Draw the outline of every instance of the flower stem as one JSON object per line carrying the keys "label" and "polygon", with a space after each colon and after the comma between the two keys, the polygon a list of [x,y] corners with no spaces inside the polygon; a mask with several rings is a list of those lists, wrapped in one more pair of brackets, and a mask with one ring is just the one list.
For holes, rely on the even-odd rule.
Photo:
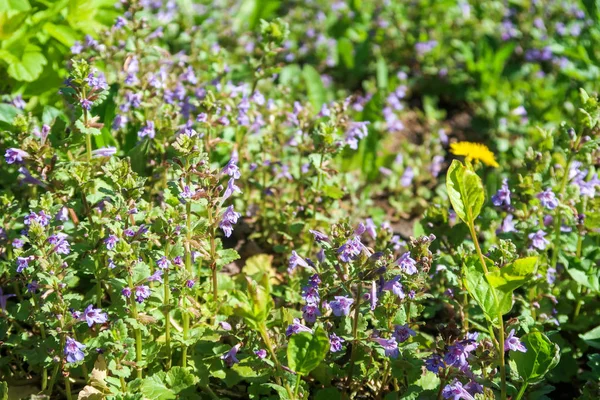
{"label": "flower stem", "polygon": [[[275,364],[278,375],[276,376],[276,380],[277,384],[281,386],[282,382],[280,377],[283,376],[283,370],[281,365],[274,350],[273,344],[271,341],[267,331],[266,325],[263,323],[259,328],[259,332]],[[284,383],[287,392],[289,397],[293,398],[291,389],[287,383]]]}
{"label": "flower stem", "polygon": [[[192,213],[189,199],[186,203],[186,242],[184,247],[185,249],[185,264],[186,270],[189,275],[193,275],[192,269],[191,250],[191,240],[192,234],[191,229],[191,219]],[[189,314],[187,311],[187,303],[186,294],[184,293],[182,298],[183,326],[183,336],[184,342],[187,341],[189,333]],[[188,352],[187,344],[184,343],[182,350],[182,366],[187,368],[187,350]],[[186,177],[186,185],[191,185],[191,175],[188,173]],[[187,168],[189,171],[189,160],[187,163]]]}
{"label": "flower stem", "polygon": [[[164,299],[163,303],[165,319],[165,336],[167,357],[166,368],[169,369],[171,368],[171,339],[170,330],[171,326],[170,321],[170,298],[169,275],[169,270],[168,265],[164,275]],[[165,247],[165,255],[168,259],[170,244],[168,237]]]}
{"label": "flower stem", "polygon": [[[141,379],[143,375],[142,361],[143,357],[142,348],[142,338],[140,328],[134,328],[134,332],[136,344],[136,363],[137,377]],[[130,302],[131,306],[132,314],[137,323],[139,323],[138,316],[137,307],[136,303],[134,299],[130,297]],[[129,278],[129,287],[134,289],[133,281],[130,275]]]}
{"label": "flower stem", "polygon": [[69,378],[69,376],[67,376],[64,378],[65,386],[65,390],[67,398],[67,400],[72,400],[71,386]]}
{"label": "flower stem", "polygon": [[360,304],[362,288],[362,282],[359,282],[357,289],[354,305],[354,317],[352,331],[353,341],[352,346],[350,363],[348,371],[348,377],[346,381],[346,387],[350,388],[353,376],[355,360],[356,358],[358,342],[357,337],[358,325],[358,321],[360,314]]}
{"label": "flower stem", "polygon": [[524,394],[528,386],[526,382],[524,382],[519,391],[515,400],[520,400]]}
{"label": "flower stem", "polygon": [[294,392],[294,397],[292,398],[297,399],[298,397],[299,390],[301,379],[302,381],[302,377],[300,373],[297,373],[296,378],[296,380]]}

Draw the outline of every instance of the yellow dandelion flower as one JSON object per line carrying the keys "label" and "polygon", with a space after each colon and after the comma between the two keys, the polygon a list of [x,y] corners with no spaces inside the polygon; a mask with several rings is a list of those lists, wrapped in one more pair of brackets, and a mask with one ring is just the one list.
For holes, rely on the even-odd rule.
{"label": "yellow dandelion flower", "polygon": [[475,160],[479,160],[485,164],[489,166],[495,167],[499,167],[499,164],[496,162],[494,153],[485,145],[480,143],[468,142],[460,142],[452,143],[450,147],[452,154],[465,157],[467,161]]}

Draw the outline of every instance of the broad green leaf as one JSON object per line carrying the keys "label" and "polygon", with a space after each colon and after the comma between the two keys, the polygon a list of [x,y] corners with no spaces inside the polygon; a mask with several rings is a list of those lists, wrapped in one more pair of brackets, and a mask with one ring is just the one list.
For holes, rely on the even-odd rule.
{"label": "broad green leaf", "polygon": [[320,75],[315,68],[308,64],[303,67],[302,74],[304,78],[307,89],[309,99],[315,110],[320,110],[322,105],[326,102],[326,92]]}
{"label": "broad green leaf", "polygon": [[[168,388],[159,375],[160,373],[144,379],[140,387],[140,390],[144,397],[153,400],[169,400],[177,398],[176,394],[170,389]],[[164,375],[164,371],[162,374]]]}
{"label": "broad green leaf", "polygon": [[[501,316],[509,312],[512,307],[512,292],[508,292],[497,290],[488,282],[478,257],[473,256],[467,259],[463,268],[464,272],[464,283],[469,293],[481,308],[488,319],[496,326],[500,326]],[[493,271],[494,266],[491,260],[485,259],[488,264],[488,271]]]}
{"label": "broad green leaf", "polygon": [[582,339],[590,346],[595,348],[600,349],[600,326],[597,326],[597,327],[591,330],[584,334],[581,334],[580,337]]}
{"label": "broad green leaf", "polygon": [[327,335],[322,327],[318,327],[313,334],[306,332],[297,333],[292,336],[289,341],[287,350],[288,364],[291,369],[299,374],[306,375],[320,364],[324,359],[329,349],[329,340]]}
{"label": "broad green leaf", "polygon": [[9,63],[8,72],[10,76],[17,80],[30,82],[35,80],[41,75],[43,68],[47,63],[47,60],[41,51],[40,47],[30,44],[26,45],[21,54],[17,55],[13,55],[14,57]]}
{"label": "broad green leaf", "polygon": [[330,198],[335,199],[340,199],[344,196],[344,192],[338,187],[333,185],[327,185],[322,188],[323,192],[324,195]]}
{"label": "broad green leaf", "polygon": [[216,263],[218,271],[223,267],[240,258],[240,256],[236,250],[227,248],[229,249],[219,249],[217,252],[217,258],[218,256]]}
{"label": "broad green leaf", "polygon": [[526,283],[531,277],[535,269],[538,259],[537,257],[528,257],[524,258],[518,259],[512,263],[501,268],[496,268],[488,274],[488,280],[493,287],[504,292],[511,292]]}
{"label": "broad green leaf", "polygon": [[19,113],[19,109],[18,109],[10,104],[0,104],[0,122],[4,122],[9,124],[13,124],[12,123],[14,119]]}
{"label": "broad green leaf", "polygon": [[171,368],[167,373],[165,380],[166,383],[171,389],[176,394],[195,384],[197,379],[190,371],[182,367],[175,366]]}
{"label": "broad green leaf", "polygon": [[280,400],[289,400],[290,398],[287,391],[283,386],[272,383],[265,383],[260,386],[268,387],[276,391],[279,396]]}
{"label": "broad green leaf", "polygon": [[76,40],[78,36],[76,32],[68,26],[62,25],[56,25],[49,22],[42,27],[46,32],[55,39],[66,46],[72,46]]}
{"label": "broad green leaf", "polygon": [[516,362],[518,372],[522,379],[529,384],[539,381],[549,371],[557,365],[560,358],[560,350],[558,346],[552,342],[541,332],[532,332],[521,337],[521,341],[527,349],[526,353],[518,352],[513,352],[509,355]]}
{"label": "broad green leaf", "polygon": [[28,11],[32,8],[28,0],[2,0],[0,3],[0,12],[13,11],[23,12]]}
{"label": "broad green leaf", "polygon": [[258,329],[266,320],[274,304],[270,294],[270,287],[269,278],[266,274],[262,276],[259,284],[251,278],[247,277],[248,282],[247,295],[240,291],[236,292],[235,296],[239,302],[238,306],[235,310],[236,314],[240,315],[245,319],[246,323],[254,329]]}
{"label": "broad green leaf", "polygon": [[342,398],[342,394],[337,388],[333,387],[328,387],[330,388],[323,389],[318,391],[315,397],[315,400],[341,400]]}
{"label": "broad green leaf", "polygon": [[464,222],[468,224],[472,224],[481,211],[485,199],[484,190],[480,177],[469,167],[463,165],[459,160],[454,160],[447,172],[446,185],[449,198],[454,210],[459,218]]}

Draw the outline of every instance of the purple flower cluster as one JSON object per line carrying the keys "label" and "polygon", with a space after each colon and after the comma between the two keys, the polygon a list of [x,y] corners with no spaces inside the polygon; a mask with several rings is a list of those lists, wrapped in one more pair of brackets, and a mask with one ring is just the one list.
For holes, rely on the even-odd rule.
{"label": "purple flower cluster", "polygon": [[302,298],[306,301],[306,305],[302,309],[303,313],[303,317],[306,323],[311,324],[315,324],[317,317],[321,315],[320,311],[319,306],[320,297],[318,291],[318,286],[321,281],[318,275],[315,274],[309,278],[308,285],[303,288],[302,293]]}

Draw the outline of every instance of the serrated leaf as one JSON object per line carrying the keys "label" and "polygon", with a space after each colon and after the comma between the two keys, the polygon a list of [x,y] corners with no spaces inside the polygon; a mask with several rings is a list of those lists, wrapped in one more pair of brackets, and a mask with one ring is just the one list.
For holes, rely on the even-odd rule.
{"label": "serrated leaf", "polygon": [[170,389],[166,385],[160,377],[158,373],[154,375],[144,379],[141,384],[140,390],[144,397],[150,400],[169,400],[177,398],[176,394]]}
{"label": "serrated leaf", "polygon": [[176,394],[192,386],[196,383],[197,379],[190,371],[182,367],[175,366],[171,368],[167,373],[165,381],[172,391]]}
{"label": "serrated leaf", "polygon": [[600,349],[600,326],[597,326],[597,327],[589,331],[584,334],[579,335],[581,339],[585,341],[588,345],[595,348]]}
{"label": "serrated leaf", "polygon": [[325,358],[329,349],[329,340],[327,335],[322,327],[318,327],[313,334],[306,332],[302,332],[292,335],[289,341],[287,350],[288,366],[294,371],[300,374],[305,375],[317,367]]}
{"label": "serrated leaf", "polygon": [[344,195],[344,193],[339,187],[331,185],[325,185],[322,189],[324,195],[327,197],[334,199],[341,199]]}

